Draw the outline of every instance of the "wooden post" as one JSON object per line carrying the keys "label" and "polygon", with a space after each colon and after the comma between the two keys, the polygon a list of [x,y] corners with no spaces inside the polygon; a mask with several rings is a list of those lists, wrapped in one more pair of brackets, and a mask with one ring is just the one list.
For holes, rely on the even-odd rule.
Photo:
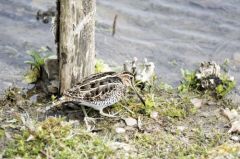
{"label": "wooden post", "polygon": [[59,60],[60,94],[65,90],[68,89],[84,77],[94,72],[95,47],[95,30],[94,32],[95,24],[95,20],[96,0],[58,0],[58,23],[59,27],[57,30],[58,38],[58,56]]}

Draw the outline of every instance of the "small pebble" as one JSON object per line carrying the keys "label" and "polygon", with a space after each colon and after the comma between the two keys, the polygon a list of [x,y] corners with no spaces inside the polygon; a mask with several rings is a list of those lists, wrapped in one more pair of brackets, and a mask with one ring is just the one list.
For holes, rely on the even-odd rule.
{"label": "small pebble", "polygon": [[200,108],[202,106],[203,100],[202,99],[194,98],[190,100],[192,104],[193,104],[195,108]]}
{"label": "small pebble", "polygon": [[122,133],[125,133],[127,131],[123,128],[118,127],[118,128],[115,129],[116,133],[120,133],[118,134]]}
{"label": "small pebble", "polygon": [[127,126],[137,126],[137,120],[133,118],[129,117],[130,118],[125,118],[124,120]]}
{"label": "small pebble", "polygon": [[31,141],[35,140],[35,137],[32,135],[30,135],[27,139],[26,141],[28,142]]}
{"label": "small pebble", "polygon": [[153,119],[157,119],[158,117],[158,112],[154,111],[152,113],[151,111],[150,117]]}
{"label": "small pebble", "polygon": [[183,126],[177,126],[177,129],[182,132],[183,131],[187,128]]}
{"label": "small pebble", "polygon": [[238,136],[231,136],[230,139],[237,142],[240,141],[240,137]]}

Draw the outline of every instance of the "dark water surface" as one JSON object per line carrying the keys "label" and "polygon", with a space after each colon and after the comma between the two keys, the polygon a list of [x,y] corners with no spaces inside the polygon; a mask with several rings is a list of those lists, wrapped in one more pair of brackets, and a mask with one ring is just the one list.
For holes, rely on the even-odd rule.
{"label": "dark water surface", "polygon": [[[96,37],[96,46],[97,56],[103,59],[108,63],[115,66],[121,64],[126,60],[135,56],[141,61],[145,57],[154,62],[156,67],[156,71],[163,81],[176,85],[180,79],[180,68],[193,69],[201,62],[205,60],[215,60],[222,64],[226,58],[230,60],[230,72],[238,81],[240,77],[240,0],[138,0],[97,0]],[[27,67],[23,62],[29,58],[25,53],[27,50],[39,48],[43,46],[48,46],[54,49],[54,41],[50,30],[50,26],[36,21],[35,16],[38,9],[47,9],[56,3],[51,0],[0,0],[0,90],[3,90],[14,82],[21,85],[22,77]],[[115,14],[118,14],[117,29],[116,35],[113,39],[111,35],[111,27]]]}

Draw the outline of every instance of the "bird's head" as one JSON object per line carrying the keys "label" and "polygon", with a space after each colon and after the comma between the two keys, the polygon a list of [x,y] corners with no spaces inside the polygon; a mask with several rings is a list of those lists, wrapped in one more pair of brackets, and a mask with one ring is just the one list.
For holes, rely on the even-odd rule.
{"label": "bird's head", "polygon": [[128,87],[128,86],[132,87],[134,84],[134,75],[132,73],[125,71],[126,72],[122,72],[118,74],[118,76],[122,81],[124,85]]}
{"label": "bird's head", "polygon": [[126,72],[122,72],[117,75],[122,81],[125,86],[130,87],[133,89],[143,104],[145,105],[145,101],[143,99],[140,95],[135,87],[134,75],[132,73],[125,71]]}

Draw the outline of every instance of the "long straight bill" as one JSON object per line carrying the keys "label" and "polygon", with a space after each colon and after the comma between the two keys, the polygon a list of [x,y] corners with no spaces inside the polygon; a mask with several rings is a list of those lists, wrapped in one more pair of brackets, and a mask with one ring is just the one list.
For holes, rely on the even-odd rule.
{"label": "long straight bill", "polygon": [[133,90],[135,91],[138,97],[145,107],[145,102],[143,98],[141,97],[136,88],[134,84],[134,80],[133,78],[131,82]]}

